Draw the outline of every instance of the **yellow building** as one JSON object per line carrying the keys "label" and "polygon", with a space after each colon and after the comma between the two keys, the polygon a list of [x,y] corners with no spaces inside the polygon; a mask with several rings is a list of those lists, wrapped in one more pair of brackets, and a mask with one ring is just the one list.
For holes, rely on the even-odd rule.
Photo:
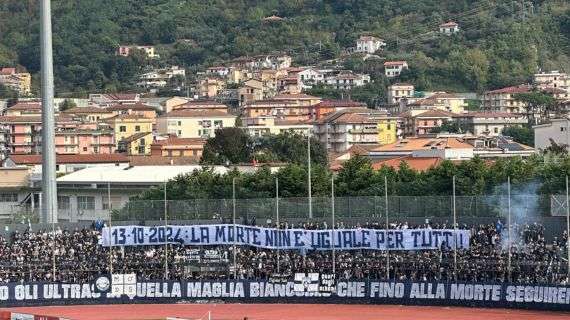
{"label": "yellow building", "polygon": [[387,118],[382,118],[378,120],[378,143],[381,145],[390,144],[396,142],[398,137],[397,122],[397,118],[393,117],[385,117]]}
{"label": "yellow building", "polygon": [[[128,142],[129,140],[137,140],[133,138],[139,136],[143,133],[151,134],[153,130],[153,119],[145,118],[140,116],[127,114],[125,115],[121,115],[108,119],[108,122],[114,130],[115,140],[117,144],[117,148],[119,149],[119,143],[124,148],[124,142]],[[144,139],[147,135],[139,137],[139,144],[143,142],[148,145],[145,151],[145,154],[150,154],[150,148],[151,140]],[[140,139],[146,140],[141,142]],[[133,144],[137,146],[137,143]],[[141,154],[137,152],[136,154]]]}
{"label": "yellow building", "polygon": [[208,77],[200,80],[199,81],[197,88],[198,93],[200,97],[205,97],[210,98],[215,97],[218,93],[220,91],[225,87],[225,81],[221,79],[212,77]]}
{"label": "yellow building", "polygon": [[17,72],[16,68],[0,68],[0,84],[1,84],[16,91],[22,95],[29,95],[31,92],[31,74],[26,72]]}
{"label": "yellow building", "polygon": [[205,138],[214,137],[216,129],[235,126],[236,116],[217,110],[204,110],[178,109],[157,118],[157,131],[161,134],[174,135],[180,138]]}

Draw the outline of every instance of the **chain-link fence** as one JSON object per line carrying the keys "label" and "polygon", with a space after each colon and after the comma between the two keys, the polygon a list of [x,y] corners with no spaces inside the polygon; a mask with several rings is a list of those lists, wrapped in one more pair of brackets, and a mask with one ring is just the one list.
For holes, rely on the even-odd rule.
{"label": "chain-link fence", "polygon": [[[378,196],[368,197],[335,197],[335,215],[339,218],[376,218],[385,217],[386,213],[392,218],[428,218],[449,217],[453,215],[453,196],[391,196],[387,198]],[[129,201],[122,209],[114,210],[112,220],[121,221],[162,220],[166,218],[170,220],[229,220],[233,219],[234,205],[233,199],[194,199],[190,200],[169,200],[165,202],[161,200]],[[505,215],[508,210],[508,198],[504,196],[459,196],[455,198],[456,216],[467,217],[500,217]],[[307,198],[279,198],[279,216],[284,219],[310,219],[309,212],[312,212],[312,218],[319,219],[331,217],[331,198],[321,197]],[[262,221],[275,219],[277,214],[276,199],[266,198],[262,199],[235,199],[235,214],[237,218],[249,220],[254,219]],[[521,219],[531,217],[548,216],[551,210],[550,196],[520,195],[512,195],[511,200],[511,213]]]}

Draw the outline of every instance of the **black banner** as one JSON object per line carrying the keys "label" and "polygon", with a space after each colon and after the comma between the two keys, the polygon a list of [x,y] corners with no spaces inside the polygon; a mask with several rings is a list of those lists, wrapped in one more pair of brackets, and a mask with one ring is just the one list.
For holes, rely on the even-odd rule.
{"label": "black banner", "polygon": [[296,277],[296,280],[280,281],[199,281],[195,282],[161,281],[130,281],[126,275],[120,282],[118,277],[101,276],[95,283],[73,284],[49,283],[12,283],[0,285],[0,303],[5,306],[90,304],[135,303],[145,302],[170,303],[201,301],[214,301],[272,303],[335,303],[429,305],[465,306],[562,310],[570,310],[570,286],[524,285],[485,283],[404,282],[367,280],[363,281],[336,281],[328,275],[315,279],[309,273],[304,277]]}

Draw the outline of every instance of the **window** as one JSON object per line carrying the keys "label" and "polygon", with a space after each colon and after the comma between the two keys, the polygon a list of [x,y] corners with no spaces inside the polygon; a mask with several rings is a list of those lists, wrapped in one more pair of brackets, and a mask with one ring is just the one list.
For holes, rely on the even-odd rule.
{"label": "window", "polygon": [[70,197],[68,196],[58,196],[58,210],[69,210],[70,208]]}
{"label": "window", "polygon": [[565,127],[560,127],[560,131],[563,132],[565,131]]}
{"label": "window", "polygon": [[181,126],[182,125],[180,120],[179,122],[178,120],[178,126]]}
{"label": "window", "polygon": [[79,196],[77,197],[78,209],[81,210],[94,210],[95,208],[95,198],[92,196]]}
{"label": "window", "polygon": [[182,131],[180,130],[178,130],[178,136],[181,136],[182,135]]}
{"label": "window", "polygon": [[15,193],[3,193],[5,194],[0,194],[0,202],[17,202],[18,200],[18,195]]}
{"label": "window", "polygon": [[136,126],[135,127],[135,132],[140,132],[140,126],[138,125]]}
{"label": "window", "polygon": [[498,133],[498,127],[495,127],[494,129],[494,133]]}
{"label": "window", "polygon": [[126,126],[120,126],[119,128],[119,132],[126,132]]}
{"label": "window", "polygon": [[391,124],[387,124],[387,130],[391,130]]}
{"label": "window", "polygon": [[83,147],[83,151],[86,152],[87,152],[88,148],[87,147]]}

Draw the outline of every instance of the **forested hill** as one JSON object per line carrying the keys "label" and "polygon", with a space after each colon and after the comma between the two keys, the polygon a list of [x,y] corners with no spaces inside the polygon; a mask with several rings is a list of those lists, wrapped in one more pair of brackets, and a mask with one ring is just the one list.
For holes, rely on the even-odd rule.
{"label": "forested hill", "polygon": [[[232,57],[281,51],[290,52],[298,64],[314,64],[322,60],[338,57],[342,48],[353,46],[356,38],[363,33],[375,35],[388,41],[385,58],[408,59],[412,71],[404,76],[424,89],[481,90],[527,81],[536,68],[570,70],[570,5],[564,0],[552,1],[424,0],[148,0],[52,0],[57,93],[83,93],[95,90],[125,90],[133,85],[135,75],[146,62],[140,57],[123,58],[113,55],[118,44],[153,44],[159,46],[160,63],[179,64],[194,70]],[[34,0],[0,0],[0,66],[19,64],[35,74],[39,71],[39,2]],[[434,33],[440,23],[448,20],[456,20],[464,31],[450,38]],[[356,65],[379,78],[378,65]],[[283,21],[267,22],[262,19],[272,15],[283,17]]]}

